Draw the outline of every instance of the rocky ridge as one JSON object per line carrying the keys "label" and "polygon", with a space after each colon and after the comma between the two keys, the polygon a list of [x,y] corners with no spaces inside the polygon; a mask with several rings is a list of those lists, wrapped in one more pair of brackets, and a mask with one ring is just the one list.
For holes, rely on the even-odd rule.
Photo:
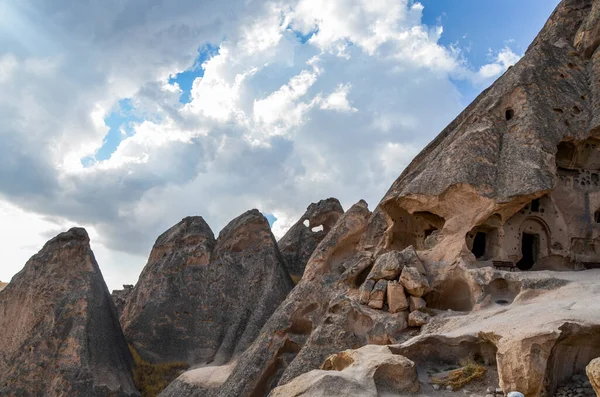
{"label": "rocky ridge", "polygon": [[119,323],[116,311],[89,244],[89,239],[85,229],[74,228],[58,235],[46,243],[42,249],[28,261],[22,271],[18,273],[0,294],[0,395],[15,396],[37,395],[99,397],[109,396],[114,397],[134,396],[139,395],[133,383],[131,371],[132,360]]}
{"label": "rocky ridge", "polygon": [[187,217],[158,238],[138,282],[127,300],[121,319],[126,337],[144,359],[153,363],[182,361],[192,365],[206,364],[217,365],[224,364],[243,352],[253,341],[264,323],[291,289],[292,284],[266,218],[258,210],[250,210],[230,222],[215,239],[209,227],[201,217]]}
{"label": "rocky ridge", "polygon": [[284,258],[289,273],[296,281],[301,278],[308,260],[320,241],[324,238],[344,211],[338,200],[334,198],[329,198],[315,203],[311,203],[303,215],[288,231],[278,242],[278,246]]}

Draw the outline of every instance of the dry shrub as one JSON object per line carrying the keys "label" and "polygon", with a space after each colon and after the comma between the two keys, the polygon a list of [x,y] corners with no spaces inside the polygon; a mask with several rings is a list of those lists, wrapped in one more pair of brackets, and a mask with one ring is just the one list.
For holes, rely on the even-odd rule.
{"label": "dry shrub", "polygon": [[486,371],[486,367],[484,365],[477,363],[472,359],[468,359],[461,362],[461,367],[457,369],[445,372],[445,373],[436,375],[431,377],[433,383],[444,387],[451,386],[452,390],[456,390],[476,379],[482,378]]}
{"label": "dry shrub", "polygon": [[183,362],[173,362],[156,364],[152,364],[142,359],[133,346],[129,345],[129,349],[134,360],[133,375],[134,382],[142,397],[155,397],[171,383],[176,378],[189,367],[187,363]]}

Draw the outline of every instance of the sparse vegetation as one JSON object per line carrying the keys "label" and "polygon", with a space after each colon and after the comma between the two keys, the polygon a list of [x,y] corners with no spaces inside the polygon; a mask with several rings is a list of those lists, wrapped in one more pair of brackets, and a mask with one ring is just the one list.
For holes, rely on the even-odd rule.
{"label": "sparse vegetation", "polygon": [[176,378],[189,367],[187,363],[183,362],[173,362],[157,364],[152,364],[142,359],[133,346],[129,345],[129,349],[132,355],[134,361],[133,374],[134,381],[136,386],[141,393],[141,397],[155,397],[171,383]]}
{"label": "sparse vegetation", "polygon": [[482,378],[486,371],[486,367],[485,366],[474,361],[472,358],[461,361],[461,367],[457,369],[451,370],[431,377],[433,383],[444,387],[451,386],[453,390],[458,390],[475,379]]}

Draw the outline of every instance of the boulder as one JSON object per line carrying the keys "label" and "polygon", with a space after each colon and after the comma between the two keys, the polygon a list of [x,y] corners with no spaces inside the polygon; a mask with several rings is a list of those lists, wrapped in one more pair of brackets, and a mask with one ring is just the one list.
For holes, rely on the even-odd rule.
{"label": "boulder", "polygon": [[289,273],[295,280],[299,280],[302,276],[307,262],[310,257],[317,246],[337,221],[344,211],[338,200],[334,198],[329,198],[315,203],[310,204],[303,215],[288,231],[279,241],[278,245]]}
{"label": "boulder", "polygon": [[383,279],[378,281],[371,292],[369,303],[368,302],[369,307],[376,309],[382,309],[384,305],[388,281]]}
{"label": "boulder", "polygon": [[90,246],[87,232],[81,228],[73,228],[49,240],[40,251],[31,258],[0,294],[0,395],[21,396],[37,395],[42,396],[117,397],[138,395],[131,373],[132,359],[120,326],[116,310]]}
{"label": "boulder", "polygon": [[408,309],[409,305],[403,286],[399,283],[395,281],[390,281],[387,286],[387,300],[389,308],[389,313],[395,313],[403,311]]}
{"label": "boulder", "polygon": [[402,356],[392,354],[387,346],[380,346],[368,345],[356,350],[348,350],[331,356],[326,359],[320,370],[314,370],[299,376],[288,383],[278,387],[271,392],[270,397],[323,396],[372,396],[410,394],[418,392],[420,387],[415,364],[410,360]]}
{"label": "boulder", "polygon": [[586,373],[591,384],[597,396],[600,396],[600,358],[594,358],[586,367]]}
{"label": "boulder", "polygon": [[421,297],[430,291],[430,286],[428,281],[426,277],[420,273],[418,269],[414,267],[405,267],[402,271],[400,277],[400,281],[403,286],[410,295],[417,297]]}
{"label": "boulder", "polygon": [[258,210],[251,210],[241,215],[226,226],[215,240],[212,232],[202,217],[187,217],[160,236],[154,245],[147,264],[129,298],[121,319],[125,334],[142,358],[152,363],[185,362],[191,365],[208,364],[221,366],[243,352],[252,342],[264,324],[293,286],[266,218]]}
{"label": "boulder", "polygon": [[417,269],[421,274],[426,275],[426,271],[413,246],[410,246],[401,251],[394,250],[378,256],[367,278],[377,281],[381,279],[392,280],[397,279],[406,265]]}
{"label": "boulder", "polygon": [[377,281],[382,279],[389,280],[397,279],[403,269],[405,262],[402,253],[398,251],[392,251],[379,256],[375,262],[375,263],[367,278],[368,279]]}
{"label": "boulder", "polygon": [[413,311],[422,309],[426,307],[426,303],[422,298],[413,296],[409,296],[409,309],[412,313]]}
{"label": "boulder", "polygon": [[368,304],[371,298],[371,293],[376,283],[374,280],[367,280],[361,285],[360,290],[359,301],[363,304]]}
{"label": "boulder", "polygon": [[408,322],[409,326],[414,327],[420,327],[426,324],[429,320],[430,316],[427,314],[423,312],[417,310],[410,313],[408,317]]}

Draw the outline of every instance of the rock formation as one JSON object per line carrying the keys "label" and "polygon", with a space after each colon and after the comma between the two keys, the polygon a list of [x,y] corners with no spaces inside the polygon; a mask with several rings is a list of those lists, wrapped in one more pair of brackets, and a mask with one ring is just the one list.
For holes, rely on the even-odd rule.
{"label": "rock formation", "polygon": [[9,283],[1,282],[0,280],[0,291],[2,291],[8,284]]}
{"label": "rock formation", "polygon": [[123,289],[119,290],[113,290],[111,294],[114,303],[117,310],[118,317],[121,317],[123,311],[125,306],[126,306],[127,300],[133,290],[134,285],[123,285]]}
{"label": "rock formation", "polygon": [[374,261],[374,254],[361,248],[372,245],[366,240],[361,242],[361,235],[372,236],[373,232],[367,230],[370,218],[378,216],[369,211],[365,202],[361,201],[344,213],[319,245],[308,262],[303,278],[269,320],[254,343],[238,360],[236,366],[216,394],[220,396],[263,396],[278,385],[283,385],[299,375],[319,367],[328,356],[344,350],[367,344],[379,344],[396,343],[408,338],[403,332],[407,327],[407,312],[391,313],[385,310],[375,310],[359,302],[359,286],[366,278]]}
{"label": "rock formation", "polygon": [[[412,161],[372,213],[361,202],[340,217],[309,259],[302,280],[271,317],[254,343],[238,360],[235,368],[214,394],[221,396],[261,396],[278,386],[278,396],[297,377],[320,367],[328,355],[367,344],[389,344],[391,350],[412,360],[419,369],[436,357],[456,365],[458,360],[474,360],[496,375],[501,391],[521,392],[528,397],[552,394],[560,383],[583,371],[589,360],[599,355],[596,333],[600,324],[595,311],[600,299],[593,285],[596,271],[572,272],[600,266],[600,94],[600,55],[596,50],[600,40],[597,27],[600,2],[589,0],[563,0],[522,59],[484,92]],[[538,270],[559,270],[563,273],[537,273]],[[314,390],[307,384],[296,390]],[[321,383],[320,375],[311,379]]]}
{"label": "rock formation", "polygon": [[143,359],[153,363],[185,361],[190,365],[221,365],[240,354],[252,343],[265,322],[292,288],[292,283],[287,272],[266,218],[256,210],[251,210],[230,222],[221,232],[217,240],[202,217],[187,217],[158,238],[138,282],[131,293],[121,319],[126,337]]}
{"label": "rock formation", "polygon": [[74,228],[49,240],[41,250],[28,261],[22,271],[18,273],[0,294],[0,395],[25,396],[29,395],[90,397],[119,396],[133,396],[138,395],[132,380],[131,369],[132,360],[120,327],[116,311],[89,244],[89,239],[85,229]]}
{"label": "rock formation", "polygon": [[299,376],[290,382],[273,390],[269,397],[320,396],[324,397],[335,396],[361,397],[385,395],[404,395],[413,394],[419,391],[420,386],[417,376],[415,364],[407,358],[392,353],[388,347],[368,345],[357,350],[348,350],[331,356],[326,359],[320,370],[314,370]]}
{"label": "rock formation", "polygon": [[278,242],[278,246],[284,258],[289,273],[294,279],[298,280],[302,277],[307,262],[319,243],[331,229],[343,212],[343,208],[337,199],[333,198],[329,198],[309,205],[303,216],[289,230]]}

